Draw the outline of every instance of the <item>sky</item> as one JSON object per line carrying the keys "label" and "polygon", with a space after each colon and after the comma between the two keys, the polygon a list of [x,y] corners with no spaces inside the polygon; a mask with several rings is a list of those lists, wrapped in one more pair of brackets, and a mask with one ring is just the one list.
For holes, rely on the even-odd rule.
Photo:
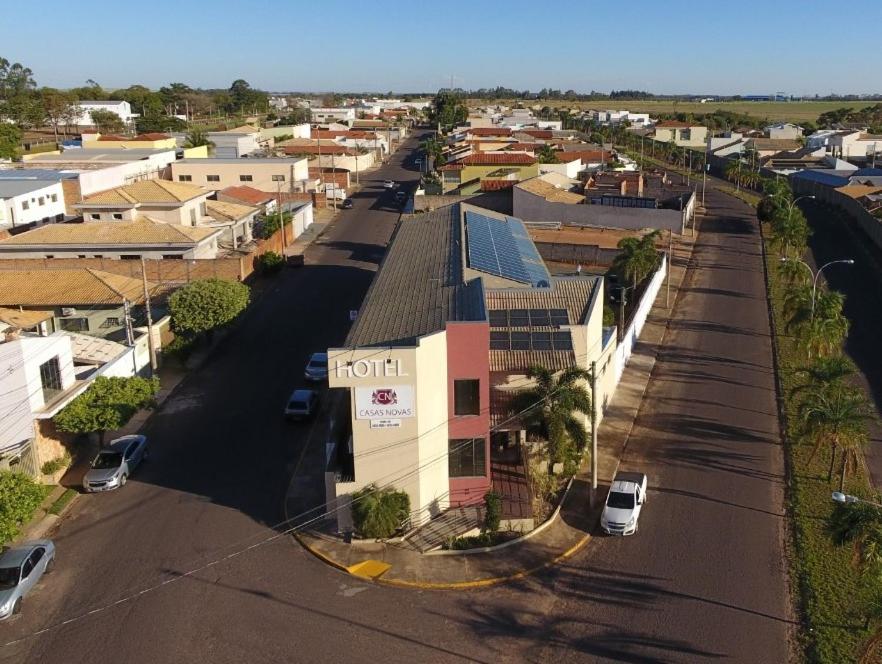
{"label": "sky", "polygon": [[226,88],[238,77],[267,91],[434,91],[451,83],[469,89],[500,86],[537,91],[544,87],[581,92],[638,89],[660,94],[767,94],[779,91],[794,95],[882,93],[882,72],[876,32],[882,21],[882,0],[852,0],[844,15],[832,4],[818,0],[742,0],[738,3],[643,0],[544,4],[535,0],[481,1],[321,0],[180,1],[158,0],[148,3],[40,0],[39,13],[46,21],[35,22],[33,1],[2,0],[3,24],[0,57],[32,68],[37,84],[63,88],[83,85],[92,78],[108,90],[139,83],[154,88],[179,80],[194,87]]}

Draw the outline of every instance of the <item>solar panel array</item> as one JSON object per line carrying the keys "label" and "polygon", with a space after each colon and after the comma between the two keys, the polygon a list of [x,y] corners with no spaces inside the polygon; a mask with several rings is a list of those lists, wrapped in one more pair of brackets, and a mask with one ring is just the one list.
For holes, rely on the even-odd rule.
{"label": "solar panel array", "polygon": [[465,215],[468,244],[469,266],[474,269],[515,281],[546,287],[550,285],[550,277],[523,224],[520,220],[510,217],[501,220],[468,210]]}
{"label": "solar panel array", "polygon": [[569,351],[573,350],[572,339],[570,332],[534,332],[495,330],[490,332],[490,350],[552,351]]}
{"label": "solar panel array", "polygon": [[489,323],[491,327],[558,327],[570,324],[569,316],[566,309],[496,309],[488,311]]}

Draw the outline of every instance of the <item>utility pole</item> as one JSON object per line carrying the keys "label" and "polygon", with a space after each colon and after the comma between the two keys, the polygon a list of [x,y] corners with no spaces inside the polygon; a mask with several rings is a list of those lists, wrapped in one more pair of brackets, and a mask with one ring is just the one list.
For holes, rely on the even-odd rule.
{"label": "utility pole", "polygon": [[152,326],[153,326],[150,295],[147,284],[146,273],[146,263],[143,255],[140,257],[143,294],[145,302],[148,333],[147,335],[151,369],[151,375],[155,374],[158,369],[158,364]]}
{"label": "utility pole", "polygon": [[670,308],[670,291],[671,271],[672,249],[672,229],[669,229],[669,243],[667,255],[667,263],[666,286],[666,308]]}
{"label": "utility pole", "polygon": [[337,181],[337,176],[335,164],[335,153],[332,148],[331,158],[332,162],[333,193],[332,200],[333,208],[336,212],[337,207],[336,203]]}
{"label": "utility pole", "polygon": [[285,221],[284,219],[281,198],[281,183],[277,181],[277,214],[279,214],[282,243],[282,253],[284,253],[286,246]]}
{"label": "utility pole", "polygon": [[124,316],[126,336],[127,345],[131,347],[134,345],[134,336],[132,324],[131,311],[129,300],[125,299],[123,300],[124,312]]}
{"label": "utility pole", "polygon": [[591,405],[592,409],[591,416],[591,504],[593,505],[598,484],[598,479],[597,444],[598,440],[597,431],[597,365],[596,361],[592,361],[591,366]]}

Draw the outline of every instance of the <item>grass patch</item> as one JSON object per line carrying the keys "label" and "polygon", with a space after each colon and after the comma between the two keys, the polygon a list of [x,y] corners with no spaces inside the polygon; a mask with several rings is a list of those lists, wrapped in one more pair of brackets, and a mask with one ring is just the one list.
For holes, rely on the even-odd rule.
{"label": "grass patch", "polygon": [[486,532],[478,535],[452,538],[442,546],[446,550],[466,550],[494,546],[513,539],[521,535],[514,531],[500,531],[498,532]]}
{"label": "grass patch", "polygon": [[61,512],[74,497],[78,493],[75,489],[67,488],[64,492],[49,508],[48,511],[50,514],[59,515]]}

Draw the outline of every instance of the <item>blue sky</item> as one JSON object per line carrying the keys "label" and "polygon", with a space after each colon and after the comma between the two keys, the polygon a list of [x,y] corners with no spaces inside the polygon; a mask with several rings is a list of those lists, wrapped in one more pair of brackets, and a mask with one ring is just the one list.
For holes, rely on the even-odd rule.
{"label": "blue sky", "polygon": [[758,94],[780,91],[794,94],[882,93],[882,77],[876,32],[882,21],[882,1],[855,0],[841,6],[815,0],[743,0],[739,3],[651,0],[563,3],[511,0],[506,2],[340,1],[262,0],[197,2],[158,0],[148,3],[43,0],[37,4],[44,23],[35,22],[35,3],[18,0],[4,5],[0,56],[33,68],[38,84],[71,88],[92,77],[108,89],[139,83],[155,88],[177,80],[198,87],[227,87],[235,78],[244,78],[255,87],[270,90],[324,90],[431,91],[448,84],[453,74],[456,85],[468,88],[503,86],[536,90],[546,87],[578,90],[641,89],[659,93]]}

